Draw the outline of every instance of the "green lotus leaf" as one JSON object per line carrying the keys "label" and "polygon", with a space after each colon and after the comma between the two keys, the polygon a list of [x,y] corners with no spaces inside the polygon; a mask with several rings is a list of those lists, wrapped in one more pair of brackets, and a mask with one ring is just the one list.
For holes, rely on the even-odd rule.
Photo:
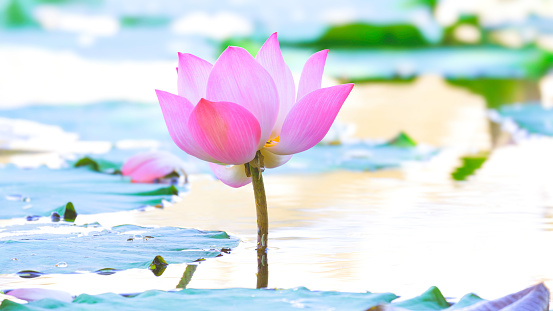
{"label": "green lotus leaf", "polygon": [[141,268],[154,270],[172,264],[193,262],[201,258],[212,258],[221,254],[221,248],[235,248],[239,242],[237,238],[228,236],[224,231],[204,231],[171,227],[160,227],[156,228],[127,225],[105,228],[97,224],[79,226],[68,223],[30,223],[23,225],[16,225],[0,228],[0,245],[3,255],[0,259],[0,275],[25,271],[32,271],[37,275],[49,273],[97,272],[101,274],[108,274],[114,271],[135,268]]}

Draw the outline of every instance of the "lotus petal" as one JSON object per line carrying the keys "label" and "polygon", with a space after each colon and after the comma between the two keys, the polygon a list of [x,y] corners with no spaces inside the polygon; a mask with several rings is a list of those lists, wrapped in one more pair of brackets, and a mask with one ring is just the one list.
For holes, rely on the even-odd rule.
{"label": "lotus petal", "polygon": [[251,177],[247,177],[245,171],[244,165],[222,165],[211,163],[209,165],[216,177],[220,180],[225,184],[234,188],[238,188],[251,183]]}
{"label": "lotus petal", "polygon": [[314,146],[323,139],[330,128],[338,113],[342,105],[353,88],[353,84],[345,84],[321,89],[312,92],[303,97],[292,109],[284,122],[278,144],[272,147],[266,148],[271,152],[282,155],[298,153],[306,150]]}
{"label": "lotus petal", "polygon": [[171,155],[167,152],[160,151],[158,152],[141,152],[137,154],[133,155],[133,156],[126,160],[121,169],[122,174],[126,176],[131,174],[134,171],[141,165],[144,163],[157,158],[166,154]]}
{"label": "lotus petal", "polygon": [[214,65],[208,80],[207,91],[207,99],[214,101],[223,101],[235,103],[243,107],[252,113],[258,121],[261,129],[258,144],[258,149],[262,148],[271,135],[272,130],[278,116],[279,106],[278,92],[271,76],[247,51],[241,48],[231,46],[224,51]]}
{"label": "lotus petal", "polygon": [[169,133],[172,139],[178,147],[187,153],[200,159],[210,162],[218,162],[210,156],[195,142],[188,129],[188,123],[189,117],[194,107],[186,98],[162,91],[156,90],[157,95]]}
{"label": "lotus petal", "polygon": [[292,157],[292,155],[280,155],[273,153],[265,148],[260,150],[262,155],[263,155],[265,168],[275,168],[283,165],[287,163]]}
{"label": "lotus petal", "polygon": [[126,176],[130,176],[133,182],[146,183],[154,182],[157,179],[163,178],[165,176],[174,171],[174,167],[172,165],[165,163],[161,163],[157,161],[149,161],[145,163],[131,174]]}
{"label": "lotus petal", "polygon": [[171,153],[158,151],[159,152],[147,152],[138,154],[130,158],[122,167],[122,174],[125,176],[130,176],[132,181],[137,182],[153,182],[158,179],[162,178],[174,171],[184,171],[184,166],[181,160]]}
{"label": "lotus petal", "polygon": [[255,156],[258,146],[260,134],[260,127],[259,123],[253,114],[243,107],[237,104],[229,102],[212,102],[205,99],[201,99],[192,112],[190,116],[188,127],[194,139],[200,146],[204,150],[211,156],[218,161],[225,164],[243,164],[252,160]]}
{"label": "lotus petal", "polygon": [[213,65],[202,59],[191,54],[185,53],[179,53],[179,61],[177,70],[178,76],[177,80],[178,90],[178,95],[186,98],[194,105],[202,98],[206,98],[207,81]]}
{"label": "lotus petal", "polygon": [[298,87],[297,99],[295,100],[297,101],[301,100],[304,96],[316,90],[321,88],[322,78],[323,73],[326,60],[328,54],[328,50],[322,50],[312,55],[306,62],[302,71]]}
{"label": "lotus petal", "polygon": [[279,113],[270,138],[271,139],[278,137],[283,123],[286,116],[295,102],[295,87],[293,77],[291,71],[285,62],[282,56],[276,32],[273,33],[260,49],[255,58],[269,73],[275,83],[279,98]]}

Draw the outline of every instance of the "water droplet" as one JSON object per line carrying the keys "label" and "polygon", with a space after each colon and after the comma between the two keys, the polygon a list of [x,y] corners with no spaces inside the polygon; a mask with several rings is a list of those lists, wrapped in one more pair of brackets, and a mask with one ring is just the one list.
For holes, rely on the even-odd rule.
{"label": "water droplet", "polygon": [[60,262],[55,265],[55,266],[60,268],[64,268],[68,266],[69,265],[65,262]]}

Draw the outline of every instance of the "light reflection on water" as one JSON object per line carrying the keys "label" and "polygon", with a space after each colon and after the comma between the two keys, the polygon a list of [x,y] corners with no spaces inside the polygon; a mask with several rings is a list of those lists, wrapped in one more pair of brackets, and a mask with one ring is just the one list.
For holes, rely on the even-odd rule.
{"label": "light reflection on water", "polygon": [[[497,180],[497,169],[482,171],[483,177],[461,185],[449,183],[430,183],[405,180],[378,179],[346,173],[339,173],[309,178],[282,178],[274,184],[268,185],[268,189],[284,184],[288,189],[299,184],[307,191],[317,190],[319,195],[301,195],[299,191],[291,191],[287,194],[299,196],[295,203],[288,196],[270,197],[272,226],[270,245],[277,248],[271,250],[269,286],[285,288],[302,285],[312,289],[389,291],[408,296],[416,295],[431,285],[438,285],[446,295],[459,297],[471,290],[488,297],[501,295],[536,282],[549,279],[551,271],[547,260],[550,250],[543,246],[550,244],[551,235],[543,230],[545,204],[536,193],[540,191],[538,183],[519,185],[516,174],[509,179]],[[220,274],[219,270],[233,269],[234,278],[219,280],[219,286],[250,286],[243,278],[247,263],[228,266],[231,256],[206,263],[212,269],[199,269],[189,286],[211,286],[202,278]],[[239,234],[247,234],[240,223],[228,223],[227,228]],[[498,153],[493,160],[504,161],[500,156],[511,156]],[[516,153],[518,148],[508,148],[504,153]],[[290,209],[297,211],[299,215],[289,214]]]}
{"label": "light reflection on water", "polygon": [[[373,173],[340,172],[305,175],[268,175],[265,179],[268,192],[270,228],[269,243],[269,287],[287,288],[303,286],[313,290],[392,292],[408,298],[419,294],[432,285],[438,286],[446,296],[457,298],[469,292],[475,292],[486,298],[498,297],[541,281],[550,283],[553,273],[549,260],[553,243],[550,205],[553,192],[553,179],[541,173],[551,169],[546,151],[553,147],[553,140],[543,139],[516,146],[508,146],[498,149],[477,176],[468,182],[454,183],[446,179],[437,179],[433,182],[418,178],[417,168]],[[163,210],[84,216],[79,220],[99,219],[104,225],[117,224],[124,220],[132,224],[175,226],[225,230],[242,238],[242,243],[228,255],[201,262],[187,288],[202,288],[255,287],[257,265],[255,247],[255,209],[251,187],[231,189],[209,178],[196,176],[190,193],[179,203]],[[76,293],[133,292],[149,289],[175,289],[185,269],[186,265],[170,265],[164,274],[157,278],[145,270],[122,271],[110,276],[86,275],[45,276],[31,280],[10,276],[2,276],[0,288],[43,285]],[[432,162],[426,165],[432,169]]]}

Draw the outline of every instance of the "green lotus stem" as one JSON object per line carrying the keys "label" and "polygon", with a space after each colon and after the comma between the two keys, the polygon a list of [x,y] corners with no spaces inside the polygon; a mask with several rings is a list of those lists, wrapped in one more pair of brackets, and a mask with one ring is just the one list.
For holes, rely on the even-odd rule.
{"label": "green lotus stem", "polygon": [[268,272],[267,253],[264,251],[260,251],[258,248],[257,255],[258,264],[257,283],[256,288],[267,288],[268,284]]}
{"label": "green lotus stem", "polygon": [[257,288],[267,288],[268,280],[267,246],[268,238],[268,217],[266,197],[265,192],[262,175],[264,168],[263,157],[260,151],[258,151],[255,158],[250,163],[246,164],[246,174],[251,175],[254,192],[256,207],[258,234],[257,232],[257,259],[258,263]]}

